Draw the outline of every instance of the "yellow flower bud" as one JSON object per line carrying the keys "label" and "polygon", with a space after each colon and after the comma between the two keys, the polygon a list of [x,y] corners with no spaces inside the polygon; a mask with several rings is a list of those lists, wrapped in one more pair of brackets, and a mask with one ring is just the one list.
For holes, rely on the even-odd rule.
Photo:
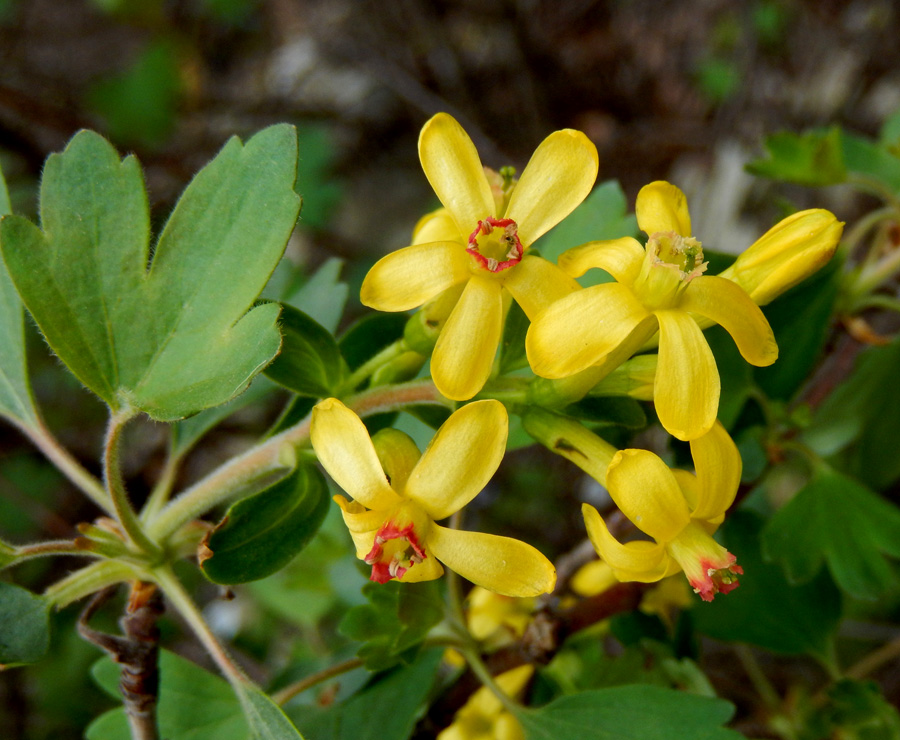
{"label": "yellow flower bud", "polygon": [[819,209],[812,209],[796,213],[775,225],[736,259],[721,275],[742,287],[758,305],[765,305],[821,268],[834,254],[842,233],[843,226],[830,211]]}

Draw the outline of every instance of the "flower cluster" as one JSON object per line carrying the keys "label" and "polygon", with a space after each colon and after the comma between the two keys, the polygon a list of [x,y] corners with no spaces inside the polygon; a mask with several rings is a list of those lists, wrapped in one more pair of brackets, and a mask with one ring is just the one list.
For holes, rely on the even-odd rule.
{"label": "flower cluster", "polygon": [[[742,568],[712,536],[735,497],[741,474],[741,455],[718,419],[720,377],[703,329],[717,323],[729,333],[746,362],[760,367],[772,364],[779,354],[772,330],[760,307],[822,267],[835,250],[843,226],[826,210],[808,210],[788,217],[765,234],[720,275],[709,275],[702,242],[694,235],[685,195],[670,182],[654,182],[641,189],[634,208],[645,242],[629,237],[576,245],[552,264],[531,249],[539,238],[569,215],[591,191],[598,169],[597,150],[584,134],[571,130],[556,131],[541,143],[517,181],[510,169],[494,172],[483,167],[472,141],[452,117],[440,113],[425,124],[418,142],[423,171],[443,206],[416,224],[411,245],[377,261],[362,283],[361,302],[380,311],[422,310],[410,320],[405,337],[411,350],[430,355],[433,387],[450,401],[468,401],[478,394],[490,398],[498,366],[495,359],[511,301],[518,302],[530,323],[524,343],[536,387],[555,387],[562,402],[543,405],[541,393],[527,391],[512,400],[513,410],[524,415],[525,428],[540,442],[572,460],[605,486],[624,515],[649,538],[619,543],[593,506],[582,507],[587,533],[610,575],[622,581],[653,582],[681,571],[704,601],[736,588]],[[446,421],[422,455],[407,435],[387,429],[370,438],[361,420],[338,400],[329,398],[313,410],[311,440],[321,463],[353,500],[336,496],[360,558],[370,565],[372,581],[418,581],[440,577],[444,565],[493,592],[522,598],[553,590],[555,569],[539,551],[517,540],[441,526],[437,522],[462,509],[487,484],[505,452],[508,413],[498,400],[477,400],[459,407]],[[671,469],[654,453],[637,449],[616,450],[559,409],[596,387],[596,392],[618,392],[653,402],[661,424],[671,435],[690,444],[695,472]],[[593,268],[603,270],[614,280],[583,289],[577,279]]]}

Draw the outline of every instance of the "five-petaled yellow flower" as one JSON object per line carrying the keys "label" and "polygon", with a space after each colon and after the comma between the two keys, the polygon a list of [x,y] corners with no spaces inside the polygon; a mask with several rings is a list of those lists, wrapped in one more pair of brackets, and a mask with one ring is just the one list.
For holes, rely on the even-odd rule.
{"label": "five-petaled yellow flower", "polygon": [[[598,172],[597,148],[580,132],[567,129],[550,134],[537,148],[508,198],[496,198],[472,140],[452,117],[440,112],[425,124],[419,138],[419,156],[426,176],[446,211],[419,225],[415,244],[388,255],[375,264],[366,277],[361,288],[361,303],[381,311],[403,311],[418,307],[446,292],[456,300],[435,346],[431,366],[433,381],[442,394],[457,401],[473,397],[488,379],[501,335],[504,310],[504,291],[508,291],[531,319],[546,305],[578,288],[577,284],[553,264],[526,252],[533,242],[567,216],[588,195]],[[432,233],[435,241],[423,241]]]}
{"label": "five-petaled yellow flower", "polygon": [[700,242],[691,236],[691,223],[685,197],[677,187],[660,180],[642,188],[635,203],[638,225],[650,236],[645,249],[632,237],[588,243],[562,254],[558,266],[575,278],[591,268],[602,268],[617,280],[570,293],[546,309],[531,326],[525,342],[529,361],[535,373],[548,378],[565,378],[614,357],[623,362],[659,331],[659,355],[653,399],[661,422],[668,432],[685,441],[707,433],[716,419],[721,383],[714,358],[694,315],[722,325],[732,336],[744,358],[753,365],[766,366],[776,361],[778,349],[771,329],[760,309],[739,285],[722,277],[702,275],[706,267]]}
{"label": "five-petaled yellow flower", "polygon": [[706,601],[711,601],[716,593],[727,593],[738,586],[737,575],[744,571],[735,564],[736,558],[711,537],[723,520],[725,512],[734,500],[741,474],[741,457],[735,445],[720,423],[716,422],[711,432],[690,442],[696,474],[668,468],[660,458],[649,451],[628,449],[617,452],[608,467],[605,484],[611,496],[620,509],[636,526],[655,540],[620,543],[612,536],[597,510],[588,504],[583,504],[582,509],[589,537],[599,555],[622,581],[654,582],[683,570],[694,590]]}
{"label": "five-petaled yellow flower", "polygon": [[536,549],[514,538],[450,529],[436,523],[467,505],[482,489],[498,467],[506,448],[509,421],[503,404],[493,400],[473,402],[454,412],[438,431],[423,454],[406,434],[389,428],[371,438],[359,417],[335,398],[321,401],[313,410],[310,437],[319,461],[332,477],[354,500],[335,495],[359,557],[372,567],[371,579],[382,583],[394,579],[410,583],[438,578],[443,572],[442,563],[474,583],[501,594],[524,597],[552,591],[556,577],[554,566]]}
{"label": "five-petaled yellow flower", "polygon": [[[517,718],[504,708],[497,696],[487,686],[481,686],[456,714],[453,723],[438,735],[438,740],[524,740],[524,732]],[[521,694],[534,672],[534,665],[525,664],[498,675],[495,680],[500,689],[508,696],[515,698]]]}

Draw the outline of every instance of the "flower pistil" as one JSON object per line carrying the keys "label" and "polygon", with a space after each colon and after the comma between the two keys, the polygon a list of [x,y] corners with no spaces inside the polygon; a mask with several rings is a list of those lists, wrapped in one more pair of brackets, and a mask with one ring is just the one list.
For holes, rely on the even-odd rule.
{"label": "flower pistil", "polygon": [[[493,273],[501,272],[517,264],[521,261],[524,252],[524,248],[518,236],[518,226],[514,220],[509,218],[497,219],[492,216],[485,219],[479,220],[476,227],[469,237],[468,242],[467,253],[474,257],[479,266]],[[489,238],[480,245],[477,239],[479,235]]]}

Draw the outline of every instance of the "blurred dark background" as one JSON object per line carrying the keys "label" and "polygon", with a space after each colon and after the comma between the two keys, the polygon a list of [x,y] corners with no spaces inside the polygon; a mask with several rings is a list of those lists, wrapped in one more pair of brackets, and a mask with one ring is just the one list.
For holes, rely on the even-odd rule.
{"label": "blurred dark background", "polygon": [[[245,137],[274,122],[297,124],[301,149],[298,190],[305,196],[301,223],[288,249],[293,262],[312,271],[332,255],[346,259],[345,276],[351,284],[350,317],[359,309],[354,288],[377,257],[405,245],[417,217],[437,204],[417,161],[416,142],[421,125],[438,110],[452,113],[475,140],[485,165],[522,167],[544,136],[564,126],[582,129],[599,147],[601,180],[618,179],[631,207],[639,187],[655,179],[670,179],[687,192],[697,235],[712,249],[737,253],[792,207],[825,206],[849,222],[860,205],[841,187],[815,191],[755,180],[742,167],[759,154],[765,134],[835,124],[871,136],[900,103],[900,8],[890,0],[456,0],[0,0],[0,157],[15,209],[34,217],[42,162],[83,126],[101,131],[123,152],[134,152],[143,164],[155,221],[161,223],[190,178],[234,134]],[[98,655],[69,629],[78,613],[70,608],[60,617],[53,660],[0,678],[0,738],[75,737],[99,710],[112,705],[86,681],[85,671]],[[14,428],[0,425],[0,535],[14,542],[72,535],[72,523],[96,517],[94,509],[41,459]],[[30,360],[35,392],[49,427],[95,473],[106,411],[51,359],[33,331]],[[492,509],[495,532],[517,517],[512,529],[552,554],[574,547],[584,535],[575,505],[567,521],[548,531],[534,495],[526,506],[510,501]],[[563,494],[577,472],[557,460],[518,453],[500,479],[506,485],[544,494],[543,508]],[[144,423],[130,432],[125,474],[137,500],[151,487],[165,457],[163,425]],[[186,480],[243,447],[271,421],[276,407],[242,411],[187,468]],[[45,560],[17,569],[16,581],[38,590],[60,574]]]}

